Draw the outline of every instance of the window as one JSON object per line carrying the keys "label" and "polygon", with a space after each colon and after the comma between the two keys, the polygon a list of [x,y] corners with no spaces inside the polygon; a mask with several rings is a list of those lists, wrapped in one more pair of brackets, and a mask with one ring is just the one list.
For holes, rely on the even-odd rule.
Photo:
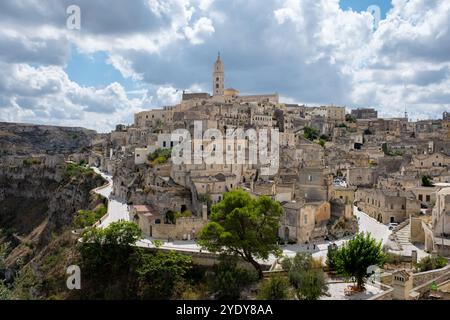
{"label": "window", "polygon": [[308,178],[309,181],[312,181],[313,179],[312,175],[309,175]]}
{"label": "window", "polygon": [[165,149],[167,144],[166,141],[163,141],[163,146]]}
{"label": "window", "polygon": [[426,202],[430,202],[431,201],[431,197],[432,196],[428,195],[426,197]]}
{"label": "window", "polygon": [[419,195],[419,198],[418,196],[419,201],[423,201],[423,195]]}
{"label": "window", "polygon": [[305,213],[304,218],[304,224],[307,224],[307,216]]}

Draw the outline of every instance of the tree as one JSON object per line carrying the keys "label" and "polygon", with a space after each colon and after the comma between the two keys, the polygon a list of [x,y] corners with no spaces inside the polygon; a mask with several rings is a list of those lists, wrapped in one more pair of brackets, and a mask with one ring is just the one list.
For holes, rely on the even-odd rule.
{"label": "tree", "polygon": [[304,137],[309,140],[312,141],[313,141],[319,138],[319,131],[313,128],[305,126],[303,130],[304,132]]}
{"label": "tree", "polygon": [[262,269],[256,259],[268,259],[270,254],[278,256],[282,253],[277,242],[277,233],[280,226],[279,221],[282,214],[282,209],[279,203],[265,196],[255,199],[243,190],[235,190],[224,194],[224,199],[212,208],[211,221],[201,230],[198,243],[204,248],[211,252],[217,252],[230,255],[237,255],[252,264],[258,272],[260,278],[262,278]]}
{"label": "tree", "polygon": [[434,186],[432,178],[430,176],[424,175],[426,176],[422,176],[422,186],[425,187],[432,187]]}
{"label": "tree", "polygon": [[342,275],[350,277],[356,281],[357,287],[360,290],[364,290],[365,279],[369,276],[368,272],[368,268],[375,265],[382,267],[386,261],[386,257],[382,249],[382,244],[371,237],[369,233],[358,233],[355,237],[344,244],[338,251],[336,257],[336,270]]}
{"label": "tree", "polygon": [[310,300],[315,300],[326,293],[328,291],[328,287],[326,283],[325,275],[321,267],[320,261],[315,260],[310,253],[297,253],[294,258],[285,259],[282,264],[284,270],[288,271],[289,279],[295,290],[299,299]]}
{"label": "tree", "polygon": [[336,270],[337,262],[338,247],[334,245],[333,245],[331,246],[330,246],[327,253],[327,257],[326,264],[329,270],[333,271]]}
{"label": "tree", "polygon": [[219,263],[214,266],[214,273],[209,281],[211,289],[218,294],[219,299],[235,300],[240,298],[241,292],[245,286],[249,285],[257,280],[258,277],[255,271],[239,268],[237,262],[238,260],[236,256],[229,256],[221,255],[219,258]]}
{"label": "tree", "polygon": [[275,276],[264,282],[263,283],[258,294],[258,298],[262,300],[286,300],[290,298],[290,286],[289,282],[287,278],[282,276]]}
{"label": "tree", "polygon": [[300,272],[297,272],[292,275],[292,278],[295,284],[294,286],[296,290],[297,295],[299,299],[308,300],[316,300],[326,293],[328,291],[328,287],[326,283],[325,276],[323,271],[318,269],[312,269]]}
{"label": "tree", "polygon": [[183,278],[190,269],[192,264],[192,259],[188,256],[171,251],[167,253],[163,253],[159,251],[155,254],[151,253],[141,252],[137,268],[137,272],[139,279],[139,285],[140,297],[146,299],[169,299],[173,297],[175,287],[184,280]]}
{"label": "tree", "polygon": [[136,223],[121,221],[112,223],[106,229],[94,228],[90,228],[83,232],[82,237],[81,245],[79,250],[82,257],[84,267],[95,275],[105,275],[105,272],[119,272],[122,268],[128,264],[130,258],[134,252],[133,246],[137,240],[142,239],[142,232]]}

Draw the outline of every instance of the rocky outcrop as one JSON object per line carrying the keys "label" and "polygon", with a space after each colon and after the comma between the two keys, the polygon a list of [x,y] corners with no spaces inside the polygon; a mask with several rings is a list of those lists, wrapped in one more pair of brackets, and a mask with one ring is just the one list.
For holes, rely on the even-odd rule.
{"label": "rocky outcrop", "polygon": [[95,131],[82,128],[62,127],[26,124],[8,123],[0,122],[0,156],[17,154],[22,155],[29,155],[33,153],[44,154],[68,154],[78,152],[85,148],[90,146],[92,141],[98,136]]}
{"label": "rocky outcrop", "polygon": [[32,254],[27,250],[30,246],[20,246],[24,243],[31,244],[32,248],[38,250],[45,247],[54,237],[71,228],[74,215],[79,209],[90,209],[101,201],[91,190],[104,184],[103,177],[96,175],[93,171],[77,166],[73,170],[64,160],[64,156],[54,156],[43,155],[31,157],[26,156],[6,157],[0,164],[0,208],[0,228],[6,236],[8,242],[12,243],[13,248],[7,263],[14,265],[18,258]]}

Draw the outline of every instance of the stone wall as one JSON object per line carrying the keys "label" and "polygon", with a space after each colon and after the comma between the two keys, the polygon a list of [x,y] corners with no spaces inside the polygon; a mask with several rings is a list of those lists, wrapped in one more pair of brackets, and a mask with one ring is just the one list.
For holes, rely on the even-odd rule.
{"label": "stone wall", "polygon": [[410,217],[410,227],[411,237],[410,239],[412,243],[424,243],[425,241],[425,235],[424,231],[422,227],[422,219]]}
{"label": "stone wall", "polygon": [[200,218],[178,218],[175,225],[171,224],[158,224],[152,225],[152,232],[153,238],[160,239],[169,239],[169,238],[177,240],[189,239],[195,239],[199,232],[205,225],[206,221]]}

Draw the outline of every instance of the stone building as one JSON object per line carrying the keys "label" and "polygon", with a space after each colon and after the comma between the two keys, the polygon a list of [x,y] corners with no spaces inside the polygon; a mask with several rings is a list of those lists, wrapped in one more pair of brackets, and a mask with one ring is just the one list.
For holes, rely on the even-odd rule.
{"label": "stone building", "polygon": [[420,213],[420,201],[418,201],[413,193],[409,191],[394,190],[386,189],[368,189],[362,188],[357,190],[355,198],[358,208],[373,218],[384,224],[393,223],[400,223],[406,219],[411,215],[415,215]]}
{"label": "stone building", "polygon": [[346,180],[348,185],[354,187],[369,187],[373,186],[376,180],[375,177],[375,169],[371,167],[351,167],[347,169],[346,176]]}
{"label": "stone building", "polygon": [[371,108],[359,108],[351,111],[351,115],[357,119],[361,120],[362,119],[377,119],[378,117],[378,113],[375,109]]}
{"label": "stone building", "polygon": [[331,211],[329,202],[300,203],[296,202],[283,203],[283,215],[281,219],[281,227],[279,231],[279,237],[285,241],[293,241],[301,244],[308,243],[315,239],[324,237],[327,233],[326,224],[329,220],[331,216]]}

